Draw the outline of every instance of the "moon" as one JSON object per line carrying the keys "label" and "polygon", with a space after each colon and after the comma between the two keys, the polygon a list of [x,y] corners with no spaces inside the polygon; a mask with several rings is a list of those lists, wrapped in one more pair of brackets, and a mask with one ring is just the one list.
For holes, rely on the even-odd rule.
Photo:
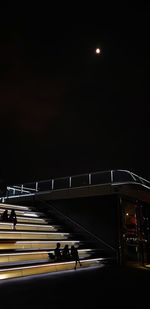
{"label": "moon", "polygon": [[97,53],[95,54],[100,54],[101,52],[100,48],[96,48],[95,52]]}

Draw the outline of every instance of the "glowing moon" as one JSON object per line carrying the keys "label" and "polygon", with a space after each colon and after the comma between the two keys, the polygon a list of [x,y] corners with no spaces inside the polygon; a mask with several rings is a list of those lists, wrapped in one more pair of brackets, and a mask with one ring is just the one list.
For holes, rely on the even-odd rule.
{"label": "glowing moon", "polygon": [[95,52],[97,53],[95,54],[100,54],[101,52],[102,51],[98,48],[96,48]]}

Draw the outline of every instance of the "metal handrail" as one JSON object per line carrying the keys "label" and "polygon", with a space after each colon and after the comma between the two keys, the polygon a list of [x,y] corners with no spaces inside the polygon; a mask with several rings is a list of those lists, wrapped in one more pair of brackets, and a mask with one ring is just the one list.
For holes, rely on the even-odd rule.
{"label": "metal handrail", "polygon": [[[29,183],[21,184],[21,185],[8,186],[7,189],[14,190],[13,197],[15,194],[15,190],[21,192],[21,194],[27,193],[31,193],[35,192],[35,194],[38,192],[43,191],[47,191],[73,188],[81,187],[86,186],[90,186],[95,185],[94,180],[98,181],[93,177],[100,175],[109,176],[107,181],[100,181],[95,183],[101,185],[105,184],[109,184],[114,185],[124,183],[132,183],[141,184],[147,187],[148,188],[150,188],[150,181],[147,180],[141,177],[130,171],[126,170],[116,169],[118,170],[112,170],[96,172],[77,175],[62,177],[53,179],[37,181]],[[68,184],[63,186],[64,187],[57,188],[55,187],[55,183],[59,180],[64,180],[64,181],[68,180]],[[115,172],[119,172],[122,178],[122,180],[118,181],[114,180],[115,178]],[[49,183],[49,187],[44,190],[40,190],[39,187],[40,184],[43,184],[48,185]],[[123,179],[124,178],[123,174],[125,173],[127,174],[133,178],[129,181]],[[83,185],[82,181],[81,177],[87,177],[87,183]],[[76,185],[73,185],[73,181],[74,179],[78,180],[80,184]],[[33,187],[28,187],[28,184],[32,185],[33,183]]]}

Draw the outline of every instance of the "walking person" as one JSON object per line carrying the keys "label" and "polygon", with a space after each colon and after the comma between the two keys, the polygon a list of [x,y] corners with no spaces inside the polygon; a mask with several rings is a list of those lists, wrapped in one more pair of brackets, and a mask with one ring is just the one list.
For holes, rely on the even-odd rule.
{"label": "walking person", "polygon": [[12,208],[11,213],[9,217],[9,221],[12,222],[13,222],[14,230],[16,229],[17,218],[16,215],[14,208],[13,210]]}
{"label": "walking person", "polygon": [[74,269],[76,270],[77,265],[77,261],[81,267],[82,265],[80,261],[77,248],[73,245],[71,247],[71,255],[75,261],[75,265]]}

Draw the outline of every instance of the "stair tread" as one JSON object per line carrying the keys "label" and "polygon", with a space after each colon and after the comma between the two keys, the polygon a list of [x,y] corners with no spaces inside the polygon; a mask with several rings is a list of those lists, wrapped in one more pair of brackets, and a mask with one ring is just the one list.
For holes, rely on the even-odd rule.
{"label": "stair tread", "polygon": [[[45,266],[47,265],[52,266],[56,264],[58,265],[63,264],[65,264],[74,263],[74,259],[71,259],[67,261],[63,260],[65,261],[56,261],[50,260],[52,261],[48,260],[43,262],[43,261],[35,263],[34,264],[34,266],[38,266],[37,267],[42,265]],[[14,270],[20,268],[29,268],[33,266],[32,264],[33,264],[34,263],[30,263],[29,262],[27,266],[26,263],[20,265],[16,264],[18,265],[13,265],[13,268],[12,265],[8,265],[6,268],[6,265],[2,266],[0,266],[0,272],[6,270],[12,270],[10,269]],[[106,258],[103,258],[99,256],[100,257],[94,257],[96,258],[91,257],[87,258],[80,258],[81,261],[102,260]]]}
{"label": "stair tread", "polygon": [[[29,276],[51,272],[65,270],[74,268],[74,261],[71,257],[71,259],[58,262],[51,257],[49,257],[49,253],[54,253],[57,242],[61,242],[61,249],[63,249],[65,244],[69,244],[69,250],[72,244],[78,244],[78,251],[81,262],[88,266],[91,265],[97,265],[96,262],[102,260],[103,262],[112,258],[110,255],[105,252],[103,248],[94,248],[94,243],[91,244],[89,240],[85,239],[81,232],[73,232],[72,227],[68,228],[66,223],[61,222],[53,215],[49,218],[50,213],[42,212],[32,207],[4,204],[0,204],[0,215],[6,207],[9,213],[12,208],[14,208],[17,216],[16,230],[11,229],[13,224],[10,222],[0,222],[0,248],[0,279],[12,278],[25,276]],[[2,228],[4,225],[8,225],[6,229]]]}

